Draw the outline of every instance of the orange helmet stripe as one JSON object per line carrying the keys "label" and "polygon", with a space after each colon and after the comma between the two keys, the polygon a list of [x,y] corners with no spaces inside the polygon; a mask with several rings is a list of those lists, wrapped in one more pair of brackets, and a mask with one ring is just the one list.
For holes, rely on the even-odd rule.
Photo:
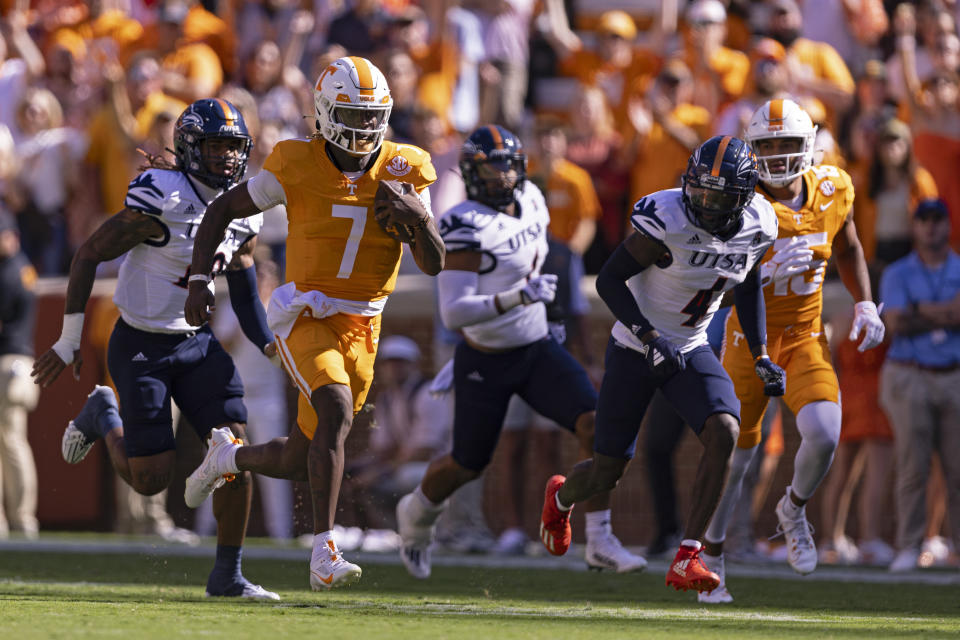
{"label": "orange helmet stripe", "polygon": [[723,137],[719,144],[715,158],[711,170],[711,176],[719,176],[720,171],[725,153],[732,137],[728,135]]}
{"label": "orange helmet stripe", "polygon": [[783,99],[775,99],[770,102],[769,111],[769,122],[770,126],[781,127],[783,122],[783,106],[784,102]]}
{"label": "orange helmet stripe", "polygon": [[487,125],[487,129],[488,129],[491,135],[496,149],[504,149],[502,138],[498,128],[493,125]]}
{"label": "orange helmet stripe", "polygon": [[236,116],[233,110],[227,102],[223,99],[215,98],[216,101],[219,105],[224,115],[226,122],[226,126],[233,126],[235,123]]}
{"label": "orange helmet stripe", "polygon": [[373,95],[374,84],[373,75],[370,64],[366,59],[358,56],[350,56],[349,58],[354,65],[357,72],[360,92],[363,95]]}

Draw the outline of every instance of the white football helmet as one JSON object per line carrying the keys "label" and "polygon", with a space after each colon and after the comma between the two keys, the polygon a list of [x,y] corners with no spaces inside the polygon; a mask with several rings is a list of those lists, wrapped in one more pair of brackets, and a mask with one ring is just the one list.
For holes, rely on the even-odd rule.
{"label": "white football helmet", "polygon": [[[775,99],[766,102],[754,113],[746,130],[744,138],[756,154],[759,161],[759,174],[761,182],[777,187],[784,186],[803,174],[813,164],[814,148],[817,130],[810,117],[795,101],[787,99]],[[770,155],[762,155],[757,146],[757,141],[771,138],[796,138],[802,141],[801,152]],[[776,165],[776,170],[772,169],[770,165]]]}
{"label": "white football helmet", "polygon": [[366,58],[355,56],[347,56],[336,60],[323,71],[317,81],[314,93],[318,129],[325,140],[336,147],[355,155],[365,155],[375,152],[383,143],[393,102],[384,74]]}

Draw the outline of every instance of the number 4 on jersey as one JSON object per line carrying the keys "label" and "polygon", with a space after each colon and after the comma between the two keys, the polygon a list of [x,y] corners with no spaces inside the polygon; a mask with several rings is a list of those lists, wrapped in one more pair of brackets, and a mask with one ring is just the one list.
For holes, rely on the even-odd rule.
{"label": "number 4 on jersey", "polygon": [[689,319],[682,323],[683,326],[694,327],[706,314],[714,299],[715,294],[722,293],[726,282],[728,278],[720,276],[709,289],[700,289],[681,311],[690,315]]}

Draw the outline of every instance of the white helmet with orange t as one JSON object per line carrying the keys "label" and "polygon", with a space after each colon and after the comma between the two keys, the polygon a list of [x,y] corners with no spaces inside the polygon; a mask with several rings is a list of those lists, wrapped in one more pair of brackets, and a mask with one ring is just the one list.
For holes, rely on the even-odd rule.
{"label": "white helmet with orange t", "polygon": [[[766,102],[754,113],[746,130],[744,137],[758,157],[760,181],[775,187],[784,186],[803,174],[813,163],[815,142],[817,130],[810,117],[797,103],[789,99],[775,99]],[[774,139],[799,139],[797,152],[771,154],[759,141]]]}
{"label": "white helmet with orange t", "polygon": [[384,139],[393,102],[385,77],[381,71],[367,59],[357,56],[348,56],[336,60],[324,69],[316,82],[314,94],[318,128],[323,138],[333,145],[353,155],[366,155],[374,152],[380,147]]}

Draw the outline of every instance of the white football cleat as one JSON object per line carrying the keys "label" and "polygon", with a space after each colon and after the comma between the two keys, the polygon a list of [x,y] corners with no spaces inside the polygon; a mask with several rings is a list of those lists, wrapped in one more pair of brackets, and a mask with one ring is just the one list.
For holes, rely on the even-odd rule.
{"label": "white football cleat", "polygon": [[641,556],[632,553],[626,549],[615,535],[608,533],[608,534],[588,539],[586,547],[585,559],[589,569],[599,570],[608,569],[621,573],[637,572],[642,571],[647,567],[647,561]]}
{"label": "white football cleat", "polygon": [[411,576],[420,579],[430,578],[431,570],[431,556],[435,526],[426,527],[417,525],[411,512],[412,501],[418,499],[413,493],[404,496],[398,503],[396,513],[399,534],[401,538],[400,555],[404,565]]}
{"label": "white football cleat", "polygon": [[815,570],[818,560],[818,556],[815,544],[812,537],[813,529],[805,516],[805,507],[801,507],[799,511],[799,517],[793,518],[785,513],[785,501],[790,500],[789,495],[785,494],[778,503],[775,510],[779,521],[778,534],[782,532],[786,540],[787,558],[788,562],[793,569],[802,575],[808,574]]}
{"label": "white football cleat", "polygon": [[97,421],[105,412],[118,412],[118,406],[114,392],[110,387],[97,385],[89,395],[84,405],[74,420],[70,421],[62,437],[61,448],[62,455],[65,461],[70,464],[79,463],[88,453],[100,436],[96,428]]}
{"label": "white football cleat", "polygon": [[710,592],[698,592],[698,602],[714,604],[723,603],[729,603],[733,602],[733,598],[727,589],[725,583],[725,562],[723,554],[718,557],[708,555],[704,553],[701,558],[708,568],[718,575],[720,579],[720,584]]}
{"label": "white football cleat", "polygon": [[355,583],[361,578],[362,570],[358,565],[346,561],[332,540],[327,540],[327,549],[315,550],[310,564],[310,586],[315,591],[324,591]]}
{"label": "white football cleat", "polygon": [[196,470],[186,479],[184,495],[186,505],[190,508],[198,508],[210,494],[224,484],[232,473],[224,468],[227,454],[230,448],[242,446],[242,441],[234,437],[232,432],[228,427],[212,429],[207,452],[203,460]]}
{"label": "white football cleat", "polygon": [[268,601],[278,601],[282,598],[276,593],[265,589],[262,586],[247,582],[244,586],[242,592],[235,596],[222,596],[211,594],[209,591],[205,592],[205,597],[235,597],[249,600]]}

